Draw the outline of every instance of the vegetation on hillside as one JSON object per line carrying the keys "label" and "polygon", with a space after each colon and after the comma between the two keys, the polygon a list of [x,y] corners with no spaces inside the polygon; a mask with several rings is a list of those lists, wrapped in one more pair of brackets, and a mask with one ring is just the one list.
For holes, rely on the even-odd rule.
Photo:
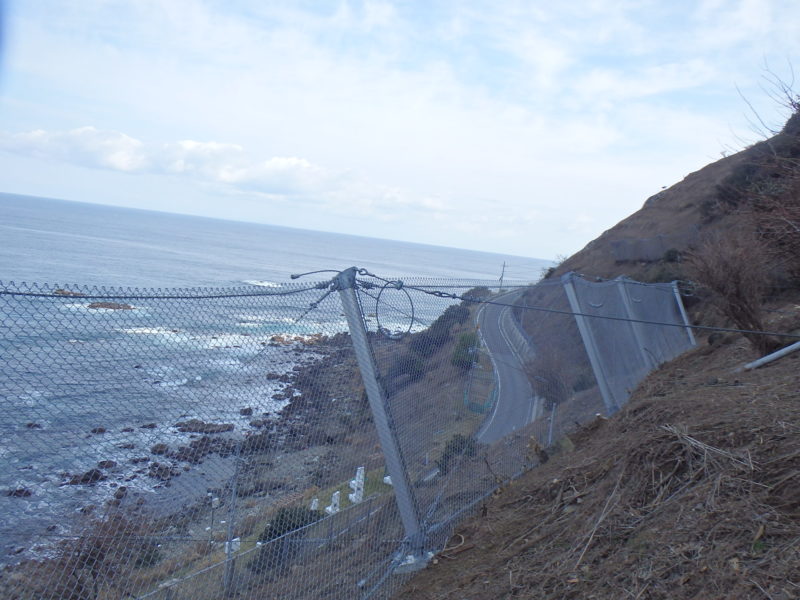
{"label": "vegetation on hillside", "polygon": [[[730,338],[726,344],[705,345],[656,372],[643,382],[626,408],[612,419],[597,418],[551,450],[551,460],[499,491],[476,516],[458,528],[443,551],[396,596],[396,600],[483,600],[487,598],[536,598],[540,600],[565,600],[638,598],[673,600],[709,598],[790,600],[800,596],[800,494],[800,392],[796,385],[799,357],[785,359],[764,370],[733,374],[730,367],[746,359],[748,352],[743,338]],[[800,317],[791,323],[771,323],[775,326],[798,327]]]}
{"label": "vegetation on hillside", "polygon": [[[774,337],[751,334],[711,334],[695,349],[651,374],[639,387],[626,407],[611,419],[598,418],[548,450],[556,457],[505,488],[483,507],[481,514],[459,528],[432,566],[415,577],[396,598],[439,600],[457,595],[464,600],[528,597],[544,600],[643,598],[667,600],[710,598],[789,600],[800,597],[800,391],[797,386],[799,352],[757,371],[732,372],[733,368],[779,345]],[[723,166],[707,173],[728,173],[716,184],[695,173],[688,194],[711,191],[701,207],[681,199],[681,184],[670,192],[668,208],[653,202],[544,277],[549,279],[570,269],[611,279],[633,267],[643,280],[692,279],[696,285],[687,302],[701,323],[800,335],[800,96],[784,92],[792,116],[776,136],[722,162]],[[631,235],[633,224],[647,226],[648,216],[675,208],[684,227],[701,226],[693,243],[670,249],[658,260],[621,264],[597,256],[610,248],[615,235]],[[528,366],[533,381],[558,404],[575,394],[580,373],[565,368],[581,361],[557,345]],[[529,291],[520,302],[555,307],[556,295],[544,284]],[[529,332],[556,327],[557,319],[539,319],[526,325]],[[592,272],[581,265],[613,265]]]}

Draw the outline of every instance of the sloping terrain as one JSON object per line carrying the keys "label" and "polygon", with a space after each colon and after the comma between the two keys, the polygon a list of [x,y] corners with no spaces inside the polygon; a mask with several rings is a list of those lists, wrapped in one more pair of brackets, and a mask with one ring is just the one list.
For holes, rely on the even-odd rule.
{"label": "sloping terrain", "polygon": [[599,236],[585,247],[562,263],[556,271],[557,275],[570,271],[611,278],[621,274],[631,274],[642,270],[631,265],[641,261],[618,261],[613,250],[614,242],[654,239],[660,236],[667,236],[675,240],[674,245],[680,250],[685,250],[689,241],[699,233],[725,226],[720,222],[706,223],[706,217],[717,196],[717,189],[736,168],[751,159],[751,153],[745,151],[722,159],[686,176],[682,181],[647,199],[642,208]]}
{"label": "sloping terrain", "polygon": [[[751,599],[786,600],[800,598],[800,351],[752,372],[738,368],[757,357],[751,344],[738,334],[700,336],[698,347],[656,370],[641,383],[624,409],[609,419],[597,416],[548,449],[550,459],[497,492],[470,521],[461,526],[429,567],[412,578],[395,598],[419,600],[508,598],[565,599]],[[738,231],[755,230],[773,260],[757,267],[768,274],[765,330],[800,335],[799,224],[800,210],[800,110],[795,112],[780,135],[705,167],[647,201],[643,208],[607,231],[547,275],[550,279],[570,271],[608,279],[625,274],[645,282],[686,278],[682,258],[711,234],[738,235]],[[721,312],[712,310],[707,291],[691,299],[692,322],[706,325],[735,326]],[[530,306],[549,306],[548,287],[532,287],[522,299]],[[575,357],[556,363],[558,370],[581,362]],[[745,250],[737,259],[752,262],[753,257]],[[737,267],[724,273],[736,283]]]}
{"label": "sloping terrain", "polygon": [[[506,598],[569,599],[669,598],[674,599],[768,598],[774,600],[800,598],[800,352],[755,371],[733,372],[753,356],[744,339],[730,336],[712,345],[705,343],[656,372],[643,382],[625,409],[609,421],[600,417],[560,443],[561,452],[497,493],[478,516],[463,525],[429,567],[410,581],[396,598],[421,600]],[[781,315],[785,329],[800,325],[800,306],[789,304]]]}
{"label": "sloping terrain", "polygon": [[[587,244],[584,248],[561,263],[549,276],[554,277],[570,271],[609,279],[624,274],[641,281],[666,281],[684,276],[680,264],[680,255],[710,235],[729,232],[741,225],[744,215],[775,210],[774,199],[784,200],[791,195],[790,212],[781,214],[796,220],[798,208],[797,194],[800,182],[800,111],[795,109],[782,130],[772,137],[708,165],[688,175],[681,181],[647,199],[641,208]],[[769,237],[770,232],[763,222],[757,222],[763,236]]]}

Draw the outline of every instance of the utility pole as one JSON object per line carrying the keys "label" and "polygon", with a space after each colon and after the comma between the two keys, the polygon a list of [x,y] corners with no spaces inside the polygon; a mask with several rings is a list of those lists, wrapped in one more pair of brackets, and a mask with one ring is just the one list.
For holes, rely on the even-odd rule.
{"label": "utility pole", "polygon": [[504,260],[502,267],[502,269],[499,281],[500,281],[500,291],[502,291],[503,287],[504,274],[506,267],[506,263]]}

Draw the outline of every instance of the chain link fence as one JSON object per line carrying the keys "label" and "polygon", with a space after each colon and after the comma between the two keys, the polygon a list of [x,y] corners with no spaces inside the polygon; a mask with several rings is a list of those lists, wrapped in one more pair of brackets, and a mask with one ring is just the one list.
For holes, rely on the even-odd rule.
{"label": "chain link fence", "polygon": [[[351,268],[328,281],[260,287],[177,290],[128,290],[59,286],[0,284],[1,337],[0,402],[3,444],[0,448],[0,590],[6,599],[57,599],[388,598],[406,578],[445,546],[455,525],[504,482],[547,459],[547,450],[577,423],[620,407],[637,378],[691,344],[684,328],[599,320],[607,311],[639,320],[683,322],[675,290],[625,282],[604,287],[577,280],[500,290],[495,282],[409,279],[392,282]],[[593,346],[636,359],[630,363],[599,363]],[[566,291],[571,287],[579,304],[573,307]]]}

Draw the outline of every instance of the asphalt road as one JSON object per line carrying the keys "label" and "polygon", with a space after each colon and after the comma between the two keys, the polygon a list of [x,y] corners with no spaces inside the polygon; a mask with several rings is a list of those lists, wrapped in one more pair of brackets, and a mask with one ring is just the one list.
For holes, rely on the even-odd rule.
{"label": "asphalt road", "polygon": [[[532,357],[521,357],[511,341],[510,333],[517,325],[511,313],[511,307],[488,304],[482,307],[478,316],[478,321],[481,335],[492,361],[496,376],[497,394],[494,407],[481,427],[476,437],[480,443],[492,443],[533,421],[537,413],[538,403],[527,377],[523,371],[524,361]],[[517,290],[496,298],[504,304],[512,304],[523,291]]]}

